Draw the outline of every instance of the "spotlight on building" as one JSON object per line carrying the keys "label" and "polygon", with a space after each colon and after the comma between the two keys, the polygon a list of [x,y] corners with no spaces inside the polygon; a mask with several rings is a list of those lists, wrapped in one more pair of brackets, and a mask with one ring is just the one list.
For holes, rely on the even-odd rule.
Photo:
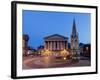
{"label": "spotlight on building", "polygon": [[67,56],[67,50],[65,49],[61,51],[61,55],[65,57]]}
{"label": "spotlight on building", "polygon": [[51,51],[47,49],[44,51],[44,55],[50,55],[51,53]]}

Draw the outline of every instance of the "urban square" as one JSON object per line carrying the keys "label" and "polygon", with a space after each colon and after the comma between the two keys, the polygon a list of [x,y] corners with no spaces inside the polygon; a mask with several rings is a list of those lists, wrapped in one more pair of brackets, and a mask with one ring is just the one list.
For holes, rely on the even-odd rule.
{"label": "urban square", "polygon": [[[24,45],[22,46],[22,51],[24,52],[22,53],[22,57],[24,57],[22,58],[22,62],[23,64],[22,64],[22,67],[23,69],[60,68],[60,67],[81,67],[81,66],[91,66],[91,44],[90,41],[89,42],[85,42],[80,40],[80,36],[83,37],[82,40],[84,39],[84,36],[83,35],[87,34],[88,36],[87,37],[90,38],[90,35],[88,34],[89,33],[89,31],[86,31],[83,28],[80,28],[84,30],[83,34],[84,33],[83,35],[80,35],[81,34],[81,31],[77,30],[78,27],[79,27],[78,24],[76,23],[76,21],[79,21],[76,18],[73,18],[71,20],[72,21],[72,24],[69,24],[69,25],[71,25],[71,27],[68,27],[67,25],[66,30],[65,30],[65,28],[64,28],[64,31],[62,30],[60,31],[59,26],[58,26],[58,28],[54,28],[55,25],[52,27],[52,30],[48,29],[48,32],[47,30],[46,27],[42,29],[42,25],[41,24],[44,24],[42,23],[43,21],[46,21],[45,24],[46,24],[47,21],[46,20],[47,19],[47,16],[44,16],[44,15],[39,15],[39,13],[41,13],[41,12],[37,12],[37,15],[38,17],[40,16],[44,16],[44,18],[43,21],[40,24],[41,26],[40,29],[36,28],[36,29],[34,28],[34,26],[37,27],[37,26],[33,25],[33,28],[29,28],[29,29],[35,29],[33,32],[30,33],[30,31],[32,31],[32,30],[30,30],[28,31],[28,27],[29,27],[29,25],[31,25],[31,22],[29,22],[31,20],[32,21],[31,19],[28,21],[29,23],[27,24],[27,28],[24,27],[24,25],[23,25],[24,30],[23,30],[23,35],[22,35],[22,44]],[[37,33],[37,34],[35,33],[35,30],[36,30],[37,32],[40,31],[42,35],[43,34],[43,36],[42,37],[41,36],[36,39],[33,35],[33,34],[36,34],[35,36],[38,36],[39,33]],[[57,13],[51,12],[51,14],[48,12],[48,15],[49,16],[48,19],[50,19],[51,16],[53,16],[53,14],[57,14],[59,17],[60,13],[59,13],[59,15]],[[68,13],[71,16],[74,14],[74,17],[76,15],[78,16],[79,15],[80,16],[81,13],[80,14],[75,13],[75,14],[74,13],[72,14],[72,13]],[[53,23],[52,24],[49,24],[49,22],[50,20],[48,20],[48,23],[47,23],[50,27]],[[69,29],[70,28],[70,30],[68,30],[69,32],[68,32],[69,35],[67,35],[67,29]],[[56,23],[56,21],[55,21],[55,24],[57,24],[61,26],[60,23]],[[54,18],[51,18],[51,20],[56,18],[55,17]],[[26,23],[24,21],[23,24],[25,24],[26,25]],[[33,20],[32,25],[34,23],[34,20]],[[66,34],[66,35],[63,35],[63,32],[64,32],[64,34]],[[34,10],[32,14],[34,14]],[[63,23],[63,19],[61,23]],[[39,21],[37,25],[39,25]],[[28,17],[27,19],[29,19],[29,17],[27,16]],[[43,12],[43,13],[46,13],[46,12]],[[64,14],[67,14],[67,13],[64,13]],[[85,13],[81,15],[84,15]],[[37,19],[40,19],[41,17]],[[85,24],[85,21],[84,21],[84,24]],[[24,18],[26,17],[24,16]],[[30,18],[32,18],[31,16]],[[36,45],[36,47],[34,47]],[[25,11],[28,12],[28,11]],[[37,20],[40,21],[40,20]],[[65,23],[68,24],[68,23]],[[43,30],[43,33],[42,30]],[[57,33],[58,30],[58,33]],[[23,13],[24,14],[24,12]],[[66,21],[67,22],[67,20]],[[45,30],[45,32],[44,31]]]}

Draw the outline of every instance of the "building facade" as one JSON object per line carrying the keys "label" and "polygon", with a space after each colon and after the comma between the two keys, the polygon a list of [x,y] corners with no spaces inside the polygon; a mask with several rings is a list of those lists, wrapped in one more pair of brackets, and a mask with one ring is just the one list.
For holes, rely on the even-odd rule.
{"label": "building facade", "polygon": [[23,35],[22,44],[23,51],[23,55],[28,55],[28,44],[29,36],[27,35]]}
{"label": "building facade", "polygon": [[81,53],[82,56],[87,57],[89,58],[87,59],[91,59],[91,45],[89,44],[84,44],[83,48],[83,52],[82,50],[83,53]]}
{"label": "building facade", "polygon": [[[49,55],[61,55],[61,52],[63,52],[64,51],[67,52],[67,49],[68,49],[68,38],[58,34],[51,35],[44,38],[44,41],[45,41],[45,46],[44,46],[45,52],[48,52]],[[66,54],[67,54],[67,53]]]}

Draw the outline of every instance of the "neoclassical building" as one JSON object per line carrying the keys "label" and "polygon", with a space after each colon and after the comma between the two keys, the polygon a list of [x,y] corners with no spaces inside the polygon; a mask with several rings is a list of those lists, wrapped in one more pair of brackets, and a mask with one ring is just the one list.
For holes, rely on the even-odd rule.
{"label": "neoclassical building", "polygon": [[68,43],[68,37],[63,36],[58,34],[54,34],[49,36],[48,36],[44,38],[45,43],[44,48],[45,50],[45,54],[47,51],[47,55],[60,55],[61,53],[62,51],[62,54],[64,50],[65,51],[67,55]]}
{"label": "neoclassical building", "polygon": [[45,49],[57,51],[58,50],[59,51],[65,49],[69,48],[68,47],[68,38],[58,34],[53,34],[55,35],[51,35],[44,38],[45,42]]}

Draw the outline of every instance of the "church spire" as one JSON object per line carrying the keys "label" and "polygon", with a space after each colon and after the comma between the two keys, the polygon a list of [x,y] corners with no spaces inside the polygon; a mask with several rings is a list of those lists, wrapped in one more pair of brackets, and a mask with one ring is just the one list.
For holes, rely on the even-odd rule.
{"label": "church spire", "polygon": [[70,38],[71,42],[70,41],[71,46],[70,44],[71,48],[72,54],[76,55],[80,54],[79,49],[79,43],[78,34],[76,28],[75,18],[73,21],[72,29],[71,40]]}
{"label": "church spire", "polygon": [[74,18],[73,23],[72,34],[73,35],[77,35],[76,26],[75,20]]}

